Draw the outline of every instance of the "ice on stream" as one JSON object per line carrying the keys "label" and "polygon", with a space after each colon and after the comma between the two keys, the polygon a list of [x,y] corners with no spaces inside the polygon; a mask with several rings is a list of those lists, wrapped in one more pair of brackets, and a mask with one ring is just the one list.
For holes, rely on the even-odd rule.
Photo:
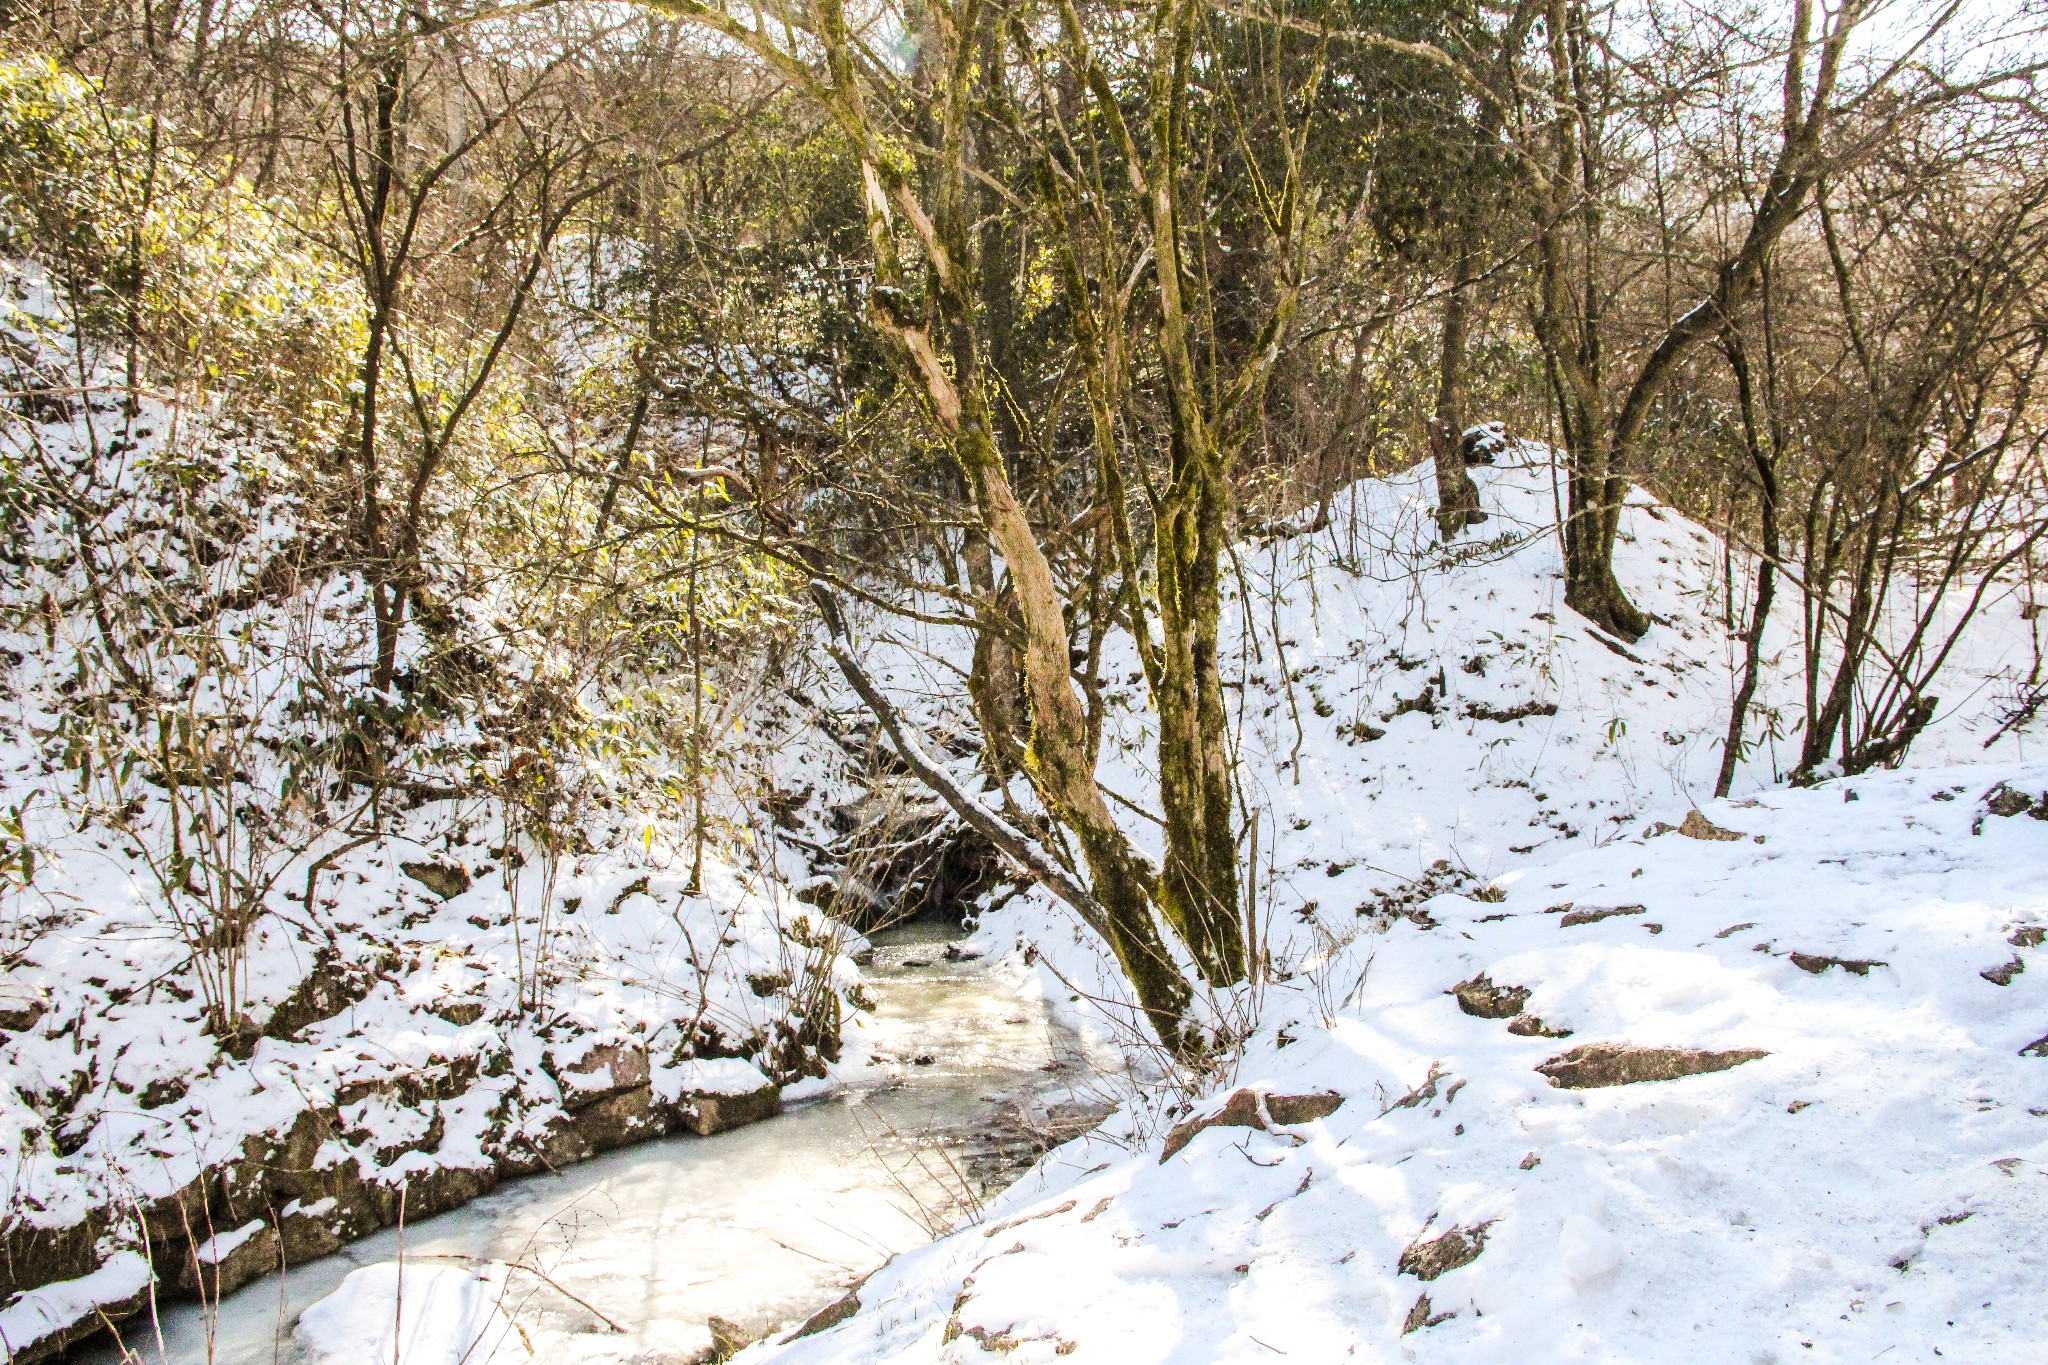
{"label": "ice on stream", "polygon": [[[147,1365],[317,1365],[389,1361],[396,1342],[403,1365],[522,1360],[651,1364],[688,1359],[706,1349],[713,1314],[756,1333],[803,1319],[894,1253],[923,1243],[956,1219],[976,1188],[1014,1173],[1032,1153],[1002,1139],[1002,1115],[1060,1098],[1078,1078],[1072,1049],[1012,969],[947,958],[943,926],[909,925],[882,936],[866,975],[879,1004],[849,1036],[850,1084],[768,1122],[707,1138],[680,1136],[608,1154],[555,1175],[512,1181],[472,1204],[403,1230],[388,1229],[325,1259],[255,1282],[211,1311],[183,1303],[123,1324],[126,1345]],[[111,1344],[83,1358],[108,1365],[122,1358]]]}
{"label": "ice on stream", "polygon": [[530,1357],[530,1351],[502,1304],[507,1286],[502,1268],[493,1267],[481,1272],[447,1264],[389,1262],[351,1271],[336,1291],[302,1313],[294,1335],[314,1365],[362,1365],[366,1361],[402,1361],[406,1365],[505,1365]]}

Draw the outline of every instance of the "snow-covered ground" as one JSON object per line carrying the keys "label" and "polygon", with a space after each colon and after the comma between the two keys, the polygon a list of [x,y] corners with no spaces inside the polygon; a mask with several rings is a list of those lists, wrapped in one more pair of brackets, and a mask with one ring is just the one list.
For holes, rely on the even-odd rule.
{"label": "snow-covered ground", "polygon": [[[1607,842],[1500,881],[1501,900],[1439,894],[1420,906],[1430,920],[1360,937],[1266,988],[1259,1033],[1202,1118],[1239,1086],[1278,1096],[1341,1095],[1341,1108],[1295,1127],[1209,1127],[1164,1161],[1160,1136],[1127,1123],[1060,1150],[971,1228],[894,1263],[864,1286],[858,1317],[764,1357],[791,1362],[1074,1358],[1118,1362],[1238,1360],[1693,1361],[2037,1360],[2048,1335],[2048,1040],[2048,882],[2048,764],[1890,773],[1705,806],[1708,839],[1633,822]],[[1717,1053],[1711,1073],[1576,1089],[1607,1045]],[[1452,991],[1483,976],[1498,993],[1473,1016]],[[1987,801],[2002,783],[2040,805],[2003,817]]]}
{"label": "snow-covered ground", "polygon": [[[1358,486],[1324,532],[1245,551],[1244,589],[1259,642],[1241,650],[1244,781],[1261,822],[1259,905],[1272,978],[1248,998],[1217,1003],[1254,1026],[1242,1055],[1185,1114],[1135,1100],[1099,1133],[1056,1153],[973,1226],[895,1262],[866,1284],[850,1321],[759,1356],[787,1362],[1026,1360],[1458,1360],[1755,1361],[1904,1359],[2035,1360],[2048,1334],[2048,1262],[2037,1233],[2048,1213],[2048,1057],[2044,964],[2025,972],[2048,924],[2048,767],[2027,763],[2024,731],[1984,748],[2012,686],[2036,656],[2017,602],[1995,595],[1945,680],[1946,705],[1900,771],[1783,790],[1789,760],[1766,741],[1742,768],[1732,801],[1709,800],[1730,686],[1730,642],[1718,619],[1719,543],[1640,495],[1625,518],[1620,577],[1664,623],[1623,653],[1563,608],[1547,464],[1527,460],[1481,475],[1499,542],[1459,563],[1431,562],[1426,473]],[[1057,910],[1023,899],[988,920],[991,944],[1028,941],[1077,1015],[1117,1033],[1115,977],[1094,945]],[[1136,801],[1148,794],[1146,721],[1134,686],[1107,744],[1106,784]],[[1760,709],[1796,727],[1799,659],[1789,632],[1773,631]],[[942,696],[944,667],[871,645],[899,696]],[[1168,1128],[1221,1113],[1234,1122],[1200,1131],[1162,1162]]]}
{"label": "snow-covered ground", "polygon": [[[1708,804],[1733,667],[1716,539],[1640,494],[1625,517],[1617,570],[1660,626],[1634,645],[1603,639],[1562,605],[1551,466],[1527,447],[1480,477],[1492,519],[1450,557],[1434,549],[1427,470],[1361,484],[1335,500],[1325,526],[1240,547],[1230,670],[1245,809],[1255,815],[1260,987],[1209,1003],[1249,1038],[1195,1105],[1198,1119],[1244,1086],[1343,1106],[1288,1133],[1213,1128],[1158,1162],[1174,1114],[1158,1090],[1137,1094],[1102,1133],[1055,1155],[979,1225],[899,1260],[869,1283],[852,1320],[789,1349],[793,1360],[954,1359],[992,1350],[1130,1360],[1250,1356],[1778,1360],[1926,1348],[1995,1361],[2041,1331],[2036,1250],[2046,1061],[2015,1053],[2048,1030],[2040,973],[2002,972],[2038,941],[2044,824],[1984,804],[1996,779],[2039,794],[2023,728],[1984,748],[2040,642],[2010,594],[1993,594],[1939,689],[1948,700],[1899,773],[1783,792],[1800,696],[1797,640],[1776,627],[1734,803]],[[866,821],[840,742],[861,729],[856,709],[811,661],[748,717],[762,807],[730,812],[747,856],[710,859],[702,892],[686,891],[681,842],[619,782],[541,862],[490,799],[430,800],[269,852],[262,908],[233,964],[239,1032],[210,1034],[184,965],[220,944],[166,916],[166,787],[53,764],[67,683],[94,638],[63,525],[44,519],[17,595],[0,762],[10,855],[33,849],[39,875],[12,895],[0,1003],[0,1162],[6,1198],[0,1332],[17,1355],[145,1301],[151,1268],[205,1292],[374,1229],[689,1119],[692,1099],[818,1071],[857,981],[832,925],[795,898],[842,823]],[[361,585],[346,576],[215,623],[245,668],[203,675],[176,649],[143,660],[212,708],[269,708],[239,758],[288,744],[293,661],[360,647]],[[155,479],[202,488],[207,515],[254,498],[241,553],[199,565],[163,535],[142,587],[179,573],[246,588],[292,526],[243,449],[166,462],[167,418],[144,407],[114,491]],[[1087,1036],[1129,1037],[1113,967],[1071,919],[1033,893],[986,916],[980,934]],[[965,732],[963,632],[869,625],[862,647],[883,682],[941,743]],[[1768,1053],[1719,1072],[1584,1091],[1552,1087],[1535,1065],[1591,1043]],[[1126,642],[1109,647],[1104,783],[1134,808],[1151,800],[1149,719]],[[450,1271],[391,1332],[459,1358],[484,1326],[510,1351],[490,1277]],[[400,1288],[369,1276],[305,1323],[308,1351],[360,1341]],[[482,715],[439,720],[431,752],[515,779],[516,748]],[[95,480],[93,407],[8,426]],[[1699,805],[1737,840],[1648,833]],[[260,818],[299,819],[269,769],[249,789]],[[488,661],[515,679],[546,664],[507,650]],[[17,328],[16,350],[54,343]]]}

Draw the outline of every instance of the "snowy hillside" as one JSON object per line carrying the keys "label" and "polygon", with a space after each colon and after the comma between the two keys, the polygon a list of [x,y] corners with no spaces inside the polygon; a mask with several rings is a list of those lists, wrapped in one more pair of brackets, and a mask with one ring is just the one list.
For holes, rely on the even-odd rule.
{"label": "snowy hillside", "polygon": [[[1640,491],[1632,496],[1616,554],[1617,576],[1659,624],[1634,645],[1610,640],[1565,606],[1552,465],[1536,447],[1521,446],[1507,465],[1475,471],[1490,518],[1457,544],[1455,562],[1435,547],[1429,468],[1358,484],[1334,504],[1326,529],[1242,549],[1249,609],[1238,616],[1241,644],[1231,672],[1244,678],[1243,780],[1273,866],[1272,902],[1283,914],[1301,901],[1343,911],[1444,859],[1479,880],[1574,844],[1601,844],[1650,805],[1711,794],[1726,722],[1734,647],[1721,620],[1721,541]],[[2032,623],[2012,593],[1992,594],[1940,689],[1951,699],[1907,756],[1916,765],[2018,756],[2023,739],[2012,734],[1984,753],[2001,703],[2034,656]],[[1755,737],[1774,711],[1794,750],[1766,741],[1740,767],[1734,795],[1781,783],[1796,758],[1800,658],[1789,610],[1766,638],[1766,672],[1748,732]],[[1107,783],[1129,793],[1148,791],[1141,720],[1127,718]]]}
{"label": "snowy hillside", "polygon": [[602,708],[545,649],[502,639],[449,643],[454,616],[515,602],[458,602],[433,629],[407,625],[390,689],[369,685],[364,576],[307,548],[320,535],[268,432],[152,397],[123,404],[106,364],[76,350],[33,263],[0,269],[0,345],[22,384],[83,371],[96,382],[0,419],[0,452],[21,476],[7,491],[9,571],[0,595],[0,809],[0,1352],[25,1362],[165,1297],[212,1297],[389,1225],[463,1204],[497,1183],[675,1129],[711,1130],[775,1111],[777,1084],[816,1077],[837,1052],[842,1000],[854,973],[815,911],[714,852],[692,887],[690,846],[660,788],[674,768],[623,742],[601,756],[560,742],[565,725]]}
{"label": "snowy hillside", "polygon": [[[1257,820],[1256,915],[1276,971],[1406,913],[1440,890],[1476,891],[1498,876],[1609,842],[1646,812],[1682,810],[1711,796],[1726,722],[1737,648],[1722,620],[1724,559],[1720,540],[1638,490],[1623,519],[1616,563],[1623,583],[1661,622],[1633,645],[1610,640],[1564,606],[1552,465],[1542,450],[1524,444],[1496,467],[1474,469],[1490,518],[1447,555],[1436,545],[1429,466],[1358,484],[1335,498],[1325,526],[1242,546],[1226,628],[1226,680],[1244,709],[1235,718],[1244,809]],[[2039,653],[2044,623],[2011,585],[1999,585],[1964,634],[1937,688],[1948,700],[1905,756],[1907,765],[2020,760],[2028,755],[2029,730],[2016,726],[1992,742]],[[866,642],[867,656],[894,696],[941,737],[969,724],[958,680],[972,645],[962,633],[898,625]],[[1158,857],[1158,825],[1134,810],[1152,797],[1152,720],[1127,639],[1106,649],[1107,717],[1101,775],[1133,840]],[[1753,748],[1737,769],[1734,796],[1781,786],[1795,759],[1803,696],[1796,622],[1782,609],[1765,638],[1765,667],[1747,730]],[[1098,1000],[1124,999],[1114,966],[1063,910],[1027,897],[990,922],[990,938],[1007,947],[1020,933],[1053,952],[1062,974]]]}
{"label": "snowy hillside", "polygon": [[[892,1265],[860,1290],[861,1313],[835,1329],[762,1357],[818,1361],[1074,1359],[1857,1360],[1908,1346],[1974,1360],[2030,1359],[2048,1327],[2036,1291],[2048,1272],[2032,1229],[2048,1209],[2048,1063],[2020,1052],[2048,1032],[2042,972],[2025,975],[2047,922],[2048,768],[2014,765],[2024,734],[1981,759],[2004,700],[2032,660],[2033,629],[2010,596],[1991,605],[1967,638],[1947,683],[1956,698],[1911,752],[1912,770],[1784,791],[1767,743],[1742,767],[1734,801],[1709,801],[1730,685],[1718,542],[1668,509],[1637,499],[1624,524],[1620,572],[1661,623],[1641,644],[1621,646],[1562,606],[1547,466],[1535,461],[1482,473],[1493,543],[1444,563],[1430,547],[1425,476],[1361,484],[1324,529],[1245,551],[1255,634],[1235,662],[1247,701],[1242,747],[1248,804],[1261,818],[1260,934],[1273,979],[1247,1003],[1214,1003],[1253,1030],[1243,1056],[1188,1117],[1133,1102],[1098,1135],[1057,1153],[979,1225]],[[1081,1023],[1129,1037],[1113,967],[1061,911],[1015,902],[984,923],[984,941],[1041,952],[1045,992]],[[1143,799],[1144,716],[1125,710],[1108,747],[1105,783]],[[1797,726],[1796,642],[1775,632],[1761,703]],[[899,696],[941,695],[940,672],[904,653],[888,667]],[[1221,1112],[1232,1123],[1197,1135],[1162,1165],[1168,1128]],[[1577,1089],[1603,1068],[1615,1078],[1728,1064],[1727,1070]]]}
{"label": "snowy hillside", "polygon": [[[1057,1153],[972,1228],[892,1264],[861,1289],[859,1316],[762,1358],[784,1361],[1204,1360],[1683,1361],[2033,1360],[2048,1332],[2041,1225],[2048,1212],[2048,984],[2039,948],[2048,929],[2048,767],[2034,765],[1887,774],[1707,806],[1693,836],[1637,821],[1606,843],[1504,880],[1500,901],[1440,894],[1419,906],[1429,919],[1356,940],[1268,990],[1260,1033],[1229,1084],[1191,1118],[1225,1117],[1163,1160],[1160,1137],[1111,1128]],[[1265,1096],[1266,1111],[1225,1100],[1241,1086]]]}

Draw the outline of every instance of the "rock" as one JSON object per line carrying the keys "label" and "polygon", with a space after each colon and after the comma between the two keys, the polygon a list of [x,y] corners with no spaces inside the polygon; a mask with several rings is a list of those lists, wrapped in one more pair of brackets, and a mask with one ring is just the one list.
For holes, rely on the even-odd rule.
{"label": "rock", "polygon": [[2002,781],[1985,793],[1981,799],[1986,813],[2003,818],[2011,818],[2024,814],[2038,820],[2048,820],[2048,792],[2037,797],[2029,795]]}
{"label": "rock", "polygon": [[1553,1028],[1534,1015],[1524,1013],[1515,1017],[1508,1023],[1507,1030],[1510,1034],[1527,1037],[1564,1038],[1572,1035],[1573,1030]]}
{"label": "rock", "polygon": [[771,1117],[780,1112],[780,1086],[747,1060],[731,1058],[692,1058],[666,1064],[658,1070],[653,1084],[654,1097],[682,1126],[701,1136],[709,1136],[727,1129]]}
{"label": "rock", "polygon": [[142,1087],[136,1098],[139,1107],[146,1110],[162,1107],[183,1098],[190,1088],[191,1080],[190,1076],[179,1075],[153,1079]]}
{"label": "rock", "polygon": [[189,1247],[177,1275],[177,1288],[186,1296],[216,1301],[280,1266],[280,1242],[276,1231],[262,1220],[255,1220],[237,1229],[214,1234]]}
{"label": "rock", "polygon": [[644,1047],[629,1041],[590,1045],[574,1062],[562,1065],[551,1052],[544,1060],[543,1066],[561,1087],[563,1108],[574,1112],[627,1090],[646,1087],[651,1079],[650,1062]]}
{"label": "rock", "polygon": [[438,1003],[429,1009],[429,1013],[457,1027],[465,1027],[479,1021],[484,1015],[485,1007],[480,1001],[450,999]]}
{"label": "rock", "polygon": [[395,1186],[372,1180],[369,1189],[380,1203],[383,1225],[389,1226],[398,1222],[402,1204],[403,1219],[409,1224],[461,1206],[493,1190],[498,1182],[497,1171],[491,1166],[435,1166],[410,1172]]}
{"label": "rock", "polygon": [[[437,1152],[445,1134],[446,1115],[439,1105],[410,1106],[382,1097],[345,1111],[342,1138],[366,1157],[371,1168],[391,1167],[408,1154]],[[395,1215],[384,1214],[386,1222]]]}
{"label": "rock", "polygon": [[309,974],[276,1006],[263,1030],[266,1036],[278,1039],[293,1039],[311,1025],[333,1017],[366,998],[382,974],[397,966],[397,954],[391,953],[370,965],[345,961],[334,947],[323,945],[315,951]]}
{"label": "rock", "polygon": [[1793,951],[1789,955],[1794,964],[1810,974],[1819,975],[1831,968],[1838,967],[1846,972],[1860,977],[1867,976],[1873,968],[1887,967],[1888,963],[1882,961],[1847,959],[1831,956],[1809,954]]}
{"label": "rock", "polygon": [[[223,1208],[199,1211],[177,1231],[199,1230],[218,1225],[222,1213],[244,1224],[293,1199],[318,1198],[336,1191],[327,1187],[341,1176],[335,1165],[315,1167],[322,1146],[337,1133],[337,1119],[333,1111],[301,1110],[284,1131],[251,1135],[242,1140],[240,1156],[222,1166],[218,1180]],[[353,1161],[346,1161],[348,1182],[358,1180]]]}
{"label": "rock", "polygon": [[1689,812],[1677,827],[1664,822],[1656,822],[1649,831],[1650,837],[1673,832],[1694,839],[1714,841],[1737,841],[1746,837],[1743,833],[1714,825],[1697,808]]}
{"label": "rock", "polygon": [[1437,1237],[1413,1242],[1402,1253],[1397,1264],[1397,1272],[1412,1275],[1425,1282],[1434,1280],[1477,1259],[1483,1250],[1488,1229],[1492,1226],[1492,1219],[1469,1228],[1454,1227]]}
{"label": "rock", "polygon": [[575,1114],[576,1126],[593,1153],[608,1151],[670,1132],[675,1121],[674,1116],[655,1102],[650,1086],[618,1093]]}
{"label": "rock", "polygon": [[550,1116],[537,1136],[529,1131],[515,1131],[505,1137],[501,1149],[494,1152],[494,1165],[501,1178],[536,1174],[543,1171],[556,1172],[586,1160],[593,1154],[593,1149],[580,1130],[577,1115],[559,1112]]}
{"label": "rock", "polygon": [[854,1316],[860,1309],[859,1289],[867,1277],[863,1277],[862,1281],[857,1283],[838,1299],[810,1316],[796,1329],[785,1336],[784,1341],[792,1341],[823,1332]]}
{"label": "rock", "polygon": [[2036,924],[2020,925],[2006,940],[2010,945],[2017,948],[2041,947],[2048,939],[2048,927]]}
{"label": "rock", "polygon": [[1455,1316],[1455,1312],[1433,1313],[1429,1296],[1425,1293],[1419,1297],[1405,1318],[1401,1334],[1405,1336],[1417,1330],[1439,1324]]}
{"label": "rock", "polygon": [[1645,913],[1645,906],[1638,904],[1610,907],[1589,907],[1570,911],[1562,915],[1559,921],[1559,928],[1599,922],[1610,917],[1640,915]]}
{"label": "rock", "polygon": [[214,1225],[230,1226],[256,1216],[253,1211],[236,1216],[221,1193],[220,1169],[202,1173],[175,1191],[140,1204],[138,1208],[126,1212],[140,1227],[146,1241],[152,1244],[166,1244],[205,1235],[205,1230]]}
{"label": "rock", "polygon": [[644,1089],[619,1093],[573,1113],[548,1108],[539,1116],[512,1116],[510,1122],[494,1120],[484,1140],[497,1176],[502,1179],[548,1172],[557,1173],[605,1151],[672,1132],[678,1119]]}
{"label": "rock", "polygon": [[89,1273],[57,1282],[47,1282],[7,1302],[0,1310],[0,1334],[4,1334],[9,1365],[27,1365],[57,1356],[67,1346],[101,1330],[104,1324],[133,1316],[147,1303],[154,1278],[148,1260],[135,1249],[118,1250]]}
{"label": "rock", "polygon": [[1987,981],[2000,986],[2009,986],[2015,978],[2025,970],[2024,960],[2016,956],[2008,962],[1982,971],[1978,974]]}
{"label": "rock", "polygon": [[100,1264],[99,1242],[110,1226],[102,1214],[91,1214],[69,1226],[43,1227],[30,1223],[24,1210],[10,1209],[0,1221],[0,1303],[15,1292],[32,1290],[49,1283],[79,1279],[92,1273]]}
{"label": "rock", "polygon": [[41,1021],[49,1007],[48,991],[41,987],[10,980],[0,980],[0,1031],[15,1032],[26,1032],[32,1029]]}
{"label": "rock", "polygon": [[407,876],[445,901],[465,893],[471,886],[470,872],[458,864],[438,861],[402,862],[399,869]]}
{"label": "rock", "polygon": [[294,1199],[280,1211],[275,1228],[285,1263],[295,1265],[331,1254],[356,1237],[366,1234],[375,1225],[364,1200],[358,1198],[345,1205],[338,1196],[329,1195],[310,1202]]}
{"label": "rock", "polygon": [[1536,1068],[1553,1086],[1565,1089],[1585,1089],[1673,1079],[1721,1071],[1770,1055],[1763,1049],[1739,1049],[1719,1052],[1698,1049],[1647,1047],[1605,1043],[1584,1045],[1549,1059]]}
{"label": "rock", "polygon": [[[395,1217],[395,1200],[387,1211],[384,1188],[367,1183],[357,1157],[328,1142],[337,1132],[337,1117],[331,1110],[303,1110],[284,1133],[245,1138],[241,1157],[222,1168],[219,1177],[220,1204],[211,1217],[217,1225],[221,1212],[244,1221],[262,1219],[274,1227],[287,1265],[314,1259],[370,1233]],[[208,1227],[209,1219],[204,1208],[181,1213],[173,1231]]]}
{"label": "rock", "polygon": [[1239,1127],[1271,1132],[1275,1127],[1290,1126],[1326,1117],[1344,1104],[1344,1096],[1334,1092],[1319,1092],[1303,1095],[1267,1094],[1242,1087],[1230,1095],[1221,1106],[1208,1114],[1184,1120],[1170,1131],[1159,1159],[1162,1164],[1187,1146],[1200,1132],[1217,1127]]}
{"label": "rock", "polygon": [[1493,465],[1499,456],[1512,448],[1512,442],[1503,423],[1498,420],[1469,427],[1461,434],[1459,444],[1461,458],[1466,465]]}
{"label": "rock", "polygon": [[244,1012],[236,1015],[233,1020],[221,1025],[209,1024],[206,1031],[213,1035],[220,1051],[235,1060],[247,1062],[252,1056],[264,1034],[251,1015]]}
{"label": "rock", "polygon": [[736,1127],[770,1118],[780,1113],[780,1086],[772,1082],[760,1088],[736,1094],[696,1092],[685,1093],[676,1105],[684,1125],[697,1136],[710,1136]]}
{"label": "rock", "polygon": [[1510,1019],[1521,1013],[1531,993],[1530,988],[1518,986],[1498,986],[1483,974],[1458,984],[1446,992],[1455,996],[1462,1012],[1469,1016],[1487,1019]]}
{"label": "rock", "polygon": [[1475,701],[1467,704],[1461,713],[1465,718],[1498,722],[1513,722],[1529,718],[1555,716],[1559,706],[1554,702],[1529,701],[1509,707],[1495,707],[1488,703]]}
{"label": "rock", "polygon": [[1315,1092],[1304,1095],[1266,1095],[1266,1109],[1276,1125],[1292,1126],[1326,1117],[1342,1106],[1345,1096],[1335,1092]]}
{"label": "rock", "polygon": [[726,1361],[753,1343],[753,1335],[737,1324],[718,1316],[711,1316],[707,1323],[712,1339],[712,1361]]}

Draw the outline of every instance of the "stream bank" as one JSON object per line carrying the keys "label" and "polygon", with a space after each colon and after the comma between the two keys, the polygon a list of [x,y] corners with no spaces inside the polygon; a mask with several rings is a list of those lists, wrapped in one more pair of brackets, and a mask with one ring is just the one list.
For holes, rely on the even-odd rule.
{"label": "stream bank", "polygon": [[[1070,1098],[1088,1070],[1014,968],[974,959],[953,925],[921,920],[878,934],[864,974],[876,1008],[848,1030],[844,1084],[816,1098],[793,1102],[780,1118],[708,1137],[669,1137],[625,1148],[555,1173],[510,1182],[460,1208],[403,1229],[388,1228],[326,1257],[260,1280],[210,1306],[178,1303],[124,1325],[125,1344],[145,1361],[254,1365],[313,1361],[291,1331],[300,1314],[361,1267],[385,1263],[525,1267],[506,1273],[499,1303],[548,1361],[666,1363],[696,1358],[710,1346],[709,1320],[716,1314],[754,1336],[805,1319],[890,1256],[928,1240],[1028,1166],[1048,1146],[1087,1125],[1091,1112]],[[73,1349],[69,1360],[109,1365],[123,1358],[114,1342],[102,1340]]]}

